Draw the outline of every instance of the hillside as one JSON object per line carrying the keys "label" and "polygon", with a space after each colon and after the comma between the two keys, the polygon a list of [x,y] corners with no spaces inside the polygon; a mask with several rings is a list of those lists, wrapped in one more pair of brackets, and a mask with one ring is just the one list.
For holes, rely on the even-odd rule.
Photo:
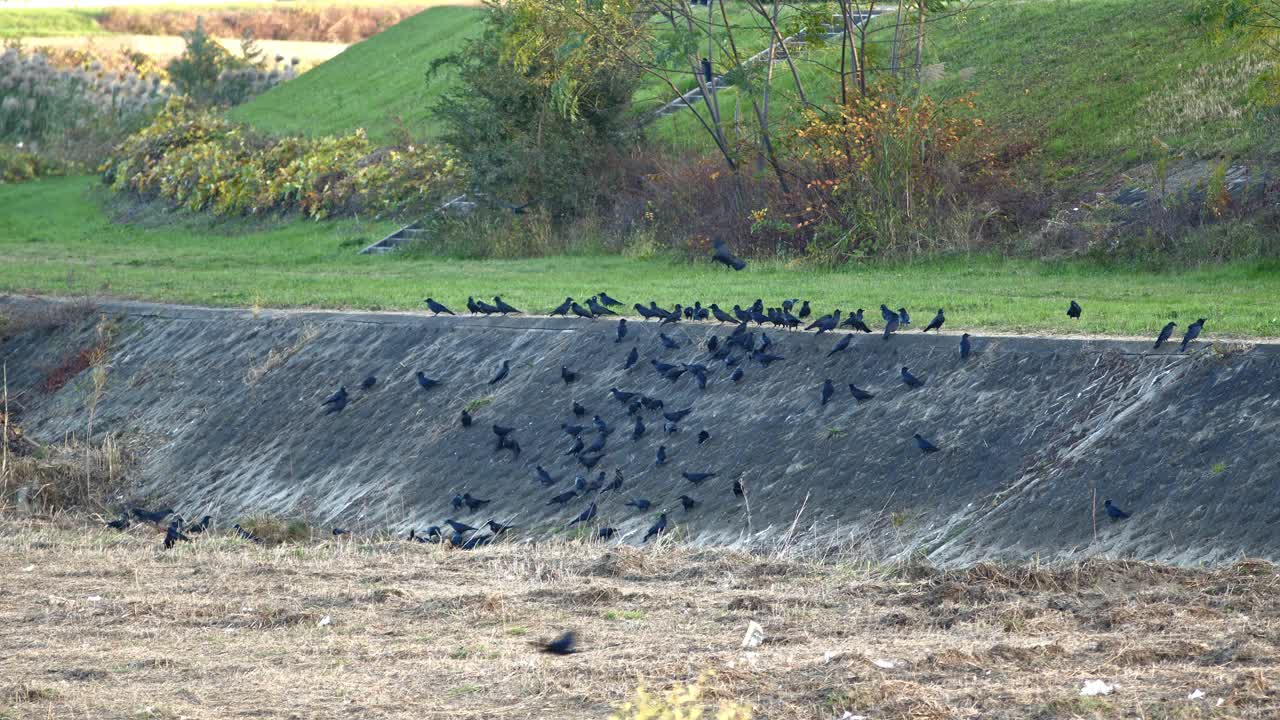
{"label": "hillside", "polygon": [[426,81],[425,74],[431,62],[454,51],[478,28],[479,8],[446,6],[429,9],[396,25],[366,41],[352,46],[335,58],[231,111],[231,117],[272,133],[315,135],[345,133],[363,127],[374,141],[389,141],[400,124],[416,136],[431,131],[430,106],[448,84],[447,74]]}

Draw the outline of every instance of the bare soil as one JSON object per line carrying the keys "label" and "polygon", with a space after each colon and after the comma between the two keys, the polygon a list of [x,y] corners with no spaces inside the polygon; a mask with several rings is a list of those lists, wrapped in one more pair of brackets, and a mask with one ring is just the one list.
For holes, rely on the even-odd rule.
{"label": "bare soil", "polygon": [[[756,718],[1201,718],[1276,718],[1280,630],[1276,567],[1251,561],[1205,572],[1114,560],[1053,567],[983,565],[944,573],[921,566],[869,566],[848,558],[818,560],[688,549],[671,543],[641,549],[575,542],[511,544],[466,553],[383,538],[333,539],[326,531],[298,544],[256,547],[221,531],[165,553],[157,530],[138,526],[122,534],[66,517],[53,521],[0,521],[0,717],[605,718],[642,685],[655,691],[704,679],[703,704],[733,701],[751,706]],[[582,652],[564,658],[542,654],[532,645],[569,627],[579,632]],[[763,625],[765,642],[747,651],[740,644],[750,621]],[[1110,696],[1082,697],[1079,691],[1091,679],[1116,686]]]}

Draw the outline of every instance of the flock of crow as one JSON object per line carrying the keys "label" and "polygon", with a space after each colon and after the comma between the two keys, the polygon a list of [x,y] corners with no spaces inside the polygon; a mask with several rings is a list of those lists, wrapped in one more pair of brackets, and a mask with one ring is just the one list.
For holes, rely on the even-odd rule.
{"label": "flock of crow", "polygon": [[[712,322],[734,325],[727,337],[711,335],[706,342],[706,357],[696,362],[669,363],[654,358],[648,362],[660,377],[673,383],[686,375],[705,390],[713,366],[723,365],[732,383],[740,383],[750,362],[765,367],[784,359],[762,327],[815,330],[818,335],[849,327],[853,332],[841,335],[826,356],[846,351],[856,333],[873,333],[861,307],[843,318],[840,309],[814,319],[809,301],[794,298],[768,308],[760,298],[746,308],[735,304],[730,312],[715,304],[660,307],[654,302],[633,305],[636,314],[661,326],[684,322]],[[568,528],[597,524],[601,496],[622,491],[625,479],[621,469],[615,469],[611,480],[602,469],[588,482],[617,428],[595,413],[586,425],[587,409],[574,399],[571,406],[574,418],[560,425],[570,445],[564,456],[573,456],[583,471],[575,476],[573,488],[551,496],[547,505],[563,507],[580,498],[588,504],[566,524]],[[636,442],[660,424],[666,436],[679,432],[682,422],[693,413],[693,408],[667,409],[661,399],[613,388],[608,395],[626,408],[630,439]],[[443,543],[461,549],[472,549],[490,542],[513,527],[491,519],[483,524],[487,532],[451,517],[422,533],[410,529],[407,540],[422,543]],[[212,520],[208,515],[191,525],[168,509],[153,511],[135,507],[107,525],[123,531],[133,520],[165,526],[164,549],[210,528]],[[556,316],[572,315],[592,320],[617,315],[622,303],[603,291],[580,303],[569,296],[549,314]],[[895,311],[881,303],[882,337],[887,341],[895,334],[909,329],[913,322],[906,308]],[[466,307],[473,315],[520,315],[521,311],[495,295],[492,304],[468,296]],[[496,452],[522,453],[514,428],[492,423]],[[454,513],[478,512],[491,501],[464,493],[450,499]],[[321,402],[325,414],[341,413],[352,399],[344,385]],[[716,241],[712,259],[736,271],[744,268],[747,262],[733,255],[721,241]],[[699,469],[680,472],[693,492],[718,474]],[[642,543],[667,532],[669,514],[662,510],[643,537]],[[1179,350],[1184,351],[1199,335],[1206,321],[1202,317],[1187,327]],[[548,489],[560,481],[540,464],[533,465],[534,480]],[[414,374],[420,390],[427,393],[443,382],[419,370]],[[912,438],[921,453],[928,455],[941,450],[931,440],[916,432]],[[902,383],[913,390],[926,384],[904,365],[899,374]],[[658,505],[645,497],[633,497],[623,505],[644,513]],[[510,361],[503,360],[488,383],[492,386],[504,382],[511,370]],[[829,378],[819,386],[820,405],[826,406],[837,390]],[[456,313],[430,296],[422,302],[435,315]],[[960,336],[958,354],[963,362],[972,352],[971,336],[967,332]],[[1172,338],[1176,323],[1170,322],[1161,329],[1154,346],[1158,349]],[[658,339],[664,350],[682,350],[682,343],[659,330]],[[849,383],[850,396],[857,402],[871,401],[876,395]],[[947,319],[941,307],[922,331],[941,330]],[[628,334],[628,319],[618,316],[614,343],[622,343]],[[579,373],[563,365],[559,374],[566,388],[579,380]],[[686,513],[701,503],[687,492],[676,498]],[[662,466],[668,463],[667,444],[659,442],[653,465]],[[1112,519],[1125,519],[1129,515],[1107,500],[1103,508]],[[639,349],[633,345],[623,363],[628,371],[640,361]],[[599,539],[611,539],[618,530],[605,524],[594,532]],[[1084,310],[1074,299],[1067,308],[1067,316],[1078,321]],[[462,410],[458,421],[465,431],[474,421],[469,409]],[[371,374],[360,383],[361,391],[371,391],[379,380]],[[262,540],[236,524],[237,535],[254,543]],[[739,499],[746,494],[740,480],[734,480],[730,490]],[[704,428],[696,436],[699,446],[712,438]],[[343,528],[333,528],[334,536],[348,534]]]}
{"label": "flock of crow", "polygon": [[[813,319],[809,301],[795,298],[767,308],[760,298],[746,308],[736,305],[730,310],[696,301],[691,305],[663,308],[654,303],[633,305],[636,315],[664,326],[683,322],[733,324],[733,329],[726,337],[711,335],[705,343],[706,357],[696,362],[668,363],[654,358],[648,362],[660,377],[673,383],[686,375],[704,390],[714,365],[722,365],[735,385],[741,382],[750,363],[765,367],[784,360],[763,328],[816,330],[817,335],[850,327],[833,345],[826,357],[846,351],[856,333],[874,333],[861,308],[843,317],[840,309]],[[588,482],[616,431],[638,441],[660,424],[665,437],[680,431],[681,424],[694,412],[694,408],[668,409],[660,399],[612,387],[608,396],[626,408],[629,431],[593,414],[589,423],[584,420],[589,411],[574,399],[570,408],[574,417],[560,425],[570,446],[564,455],[574,457],[583,470],[575,476],[573,488],[549,497],[548,506],[564,507],[576,500],[587,500],[586,506],[566,523],[566,528],[597,526],[594,537],[611,539],[618,530],[597,521],[604,493],[621,494],[626,480],[620,468],[608,479],[603,469]],[[440,544],[466,550],[487,544],[514,527],[491,519],[478,528],[451,517],[422,533],[410,529],[407,541]],[[213,527],[210,515],[191,525],[169,507],[154,512],[134,506],[107,525],[123,531],[136,521],[166,528],[162,545],[165,550]],[[622,303],[602,291],[581,303],[568,296],[550,315],[575,316],[590,320],[617,315]],[[882,336],[885,341],[913,325],[907,308],[892,309],[881,303]],[[466,307],[474,315],[509,315],[523,312],[495,296],[492,304],[468,296]],[[514,428],[492,423],[496,452],[522,453]],[[492,501],[464,493],[449,501],[454,514],[478,512]],[[341,413],[352,399],[344,385],[320,403],[325,414]],[[716,241],[713,259],[736,271],[744,268],[747,262],[733,255],[722,242]],[[685,470],[680,473],[693,493],[718,476],[716,472]],[[571,631],[541,648],[556,655],[576,652]],[[643,536],[642,543],[668,532],[668,512],[663,510]],[[548,490],[560,482],[542,464],[533,464],[534,479]],[[1202,318],[1187,327],[1180,346],[1183,352],[1199,335],[1206,321]],[[421,392],[429,392],[443,382],[418,370],[414,377]],[[659,505],[644,497],[632,497],[622,506],[646,513]],[[911,389],[927,383],[904,366],[899,373],[901,382]],[[940,448],[918,432],[912,438],[923,455],[938,452]],[[504,382],[511,370],[510,361],[503,360],[488,383],[492,386]],[[422,301],[432,314],[456,315],[450,308],[431,297]],[[973,350],[969,333],[960,335],[958,354],[961,361],[967,360]],[[679,350],[686,346],[660,330],[657,337],[664,350]],[[1159,348],[1171,339],[1177,324],[1170,322],[1161,329],[1153,347]],[[819,388],[820,403],[825,407],[837,390],[829,378]],[[947,319],[941,307],[921,331],[941,330]],[[849,383],[850,396],[857,402],[871,401],[876,395]],[[1129,515],[1107,499],[1103,509],[1112,520],[1125,520]],[[628,319],[618,316],[614,343],[622,343],[628,335]],[[563,365],[559,374],[566,389],[579,379],[579,373]],[[677,498],[686,514],[701,502],[686,492]],[[668,464],[666,439],[657,445],[654,466]],[[258,544],[264,541],[238,524],[233,528],[239,537]],[[475,422],[468,409],[463,409],[457,421],[465,432]],[[628,371],[641,360],[635,345],[623,361]],[[1084,310],[1074,299],[1067,308],[1067,316],[1078,321]],[[737,499],[745,496],[742,482],[735,479],[729,489]],[[368,393],[379,381],[371,374],[359,384]],[[695,435],[698,446],[712,439],[704,428]],[[348,530],[334,527],[333,536],[349,535]]]}

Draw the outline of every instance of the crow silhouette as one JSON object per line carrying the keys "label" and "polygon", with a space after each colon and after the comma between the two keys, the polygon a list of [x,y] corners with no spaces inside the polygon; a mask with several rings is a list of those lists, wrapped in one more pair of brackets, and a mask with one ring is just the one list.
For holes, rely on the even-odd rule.
{"label": "crow silhouette", "polygon": [[639,356],[638,349],[634,346],[630,351],[624,363],[624,370],[628,370],[634,366],[638,362]]}
{"label": "crow silhouette", "polygon": [[449,525],[456,533],[474,532],[478,529],[476,528],[461,522],[446,518],[445,523]]}
{"label": "crow silhouette", "polygon": [[698,501],[687,495],[681,495],[679,498],[683,508],[686,513],[698,505]]}
{"label": "crow silhouette", "polygon": [[620,318],[617,326],[615,343],[620,343],[625,337],[627,333],[627,323],[625,318]]}
{"label": "crow silhouette", "polygon": [[1067,313],[1068,317],[1075,319],[1080,319],[1082,312],[1082,308],[1075,300],[1071,300]]}
{"label": "crow silhouette", "polygon": [[431,378],[427,376],[421,371],[417,371],[415,375],[418,383],[422,389],[427,390],[440,384],[440,381]]}
{"label": "crow silhouette", "polygon": [[107,527],[120,531],[128,529],[131,523],[127,515],[122,512],[120,517],[115,520],[106,522]]}
{"label": "crow silhouette", "polygon": [[685,471],[681,473],[684,478],[696,485],[698,485],[707,480],[716,476],[716,473],[712,472],[691,472]]}
{"label": "crow silhouette", "polygon": [[923,332],[927,332],[930,330],[940,330],[945,321],[944,313],[942,308],[939,308],[938,312],[928,325],[924,328]]}
{"label": "crow silhouette", "polygon": [[744,497],[744,489],[742,485],[740,480],[736,479],[735,478],[732,489],[734,495],[738,497]]}
{"label": "crow silhouette", "polygon": [[460,415],[460,422],[463,427],[469,427],[472,425],[473,419],[471,415],[467,409],[463,408]]}
{"label": "crow silhouette", "polygon": [[603,540],[611,539],[617,532],[616,528],[608,527],[602,527],[598,529],[597,538]]}
{"label": "crow silhouette", "polygon": [[494,306],[498,312],[504,315],[509,314],[521,314],[521,311],[503,301],[500,296],[494,296]]}
{"label": "crow silhouette", "polygon": [[588,298],[587,305],[588,310],[595,316],[612,315],[617,315],[617,313],[598,303],[594,297]]}
{"label": "crow silhouette", "polygon": [[180,525],[180,519],[176,519],[167,526],[165,536],[163,540],[163,547],[166,551],[170,549],[178,542],[192,542],[190,537],[181,532]]}
{"label": "crow silhouette", "polygon": [[591,521],[597,515],[597,503],[593,500],[587,508],[582,511],[575,519],[568,523],[567,527],[571,527],[579,523],[586,523]]}
{"label": "crow silhouette", "polygon": [[914,433],[913,437],[915,440],[917,447],[925,454],[933,453],[939,451],[939,448],[934,445],[928,440],[923,437],[918,433]]}
{"label": "crow silhouette", "polygon": [[504,359],[498,371],[488,384],[493,385],[499,383],[509,375],[509,361]]}
{"label": "crow silhouette", "polygon": [[562,380],[566,385],[575,382],[579,377],[578,373],[570,370],[566,367],[562,365],[561,370],[561,376]]}
{"label": "crow silhouette", "polygon": [[827,357],[837,353],[842,352],[848,348],[851,342],[853,336],[850,334],[845,334],[828,353]]}
{"label": "crow silhouette", "polygon": [[646,542],[650,539],[659,535],[665,532],[667,528],[667,517],[666,513],[662,513],[657,520],[648,530],[643,538],[642,542]]}
{"label": "crow silhouette", "polygon": [[823,383],[820,390],[821,400],[821,406],[825,406],[830,399],[834,392],[834,386],[831,380],[827,378]]}
{"label": "crow silhouette", "polygon": [[429,297],[423,301],[434,315],[438,315],[442,313],[451,315],[455,315],[455,313],[442,304]]}
{"label": "crow silhouette", "polygon": [[1104,503],[1104,508],[1108,516],[1115,520],[1122,520],[1130,517],[1130,513],[1124,511],[1115,505],[1108,499]]}
{"label": "crow silhouette", "polygon": [[558,481],[552,476],[542,466],[538,465],[535,468],[535,475],[538,481],[545,486],[549,486],[553,485]]}
{"label": "crow silhouette", "polygon": [[377,382],[377,378],[373,375],[369,375],[361,382],[360,386],[362,390],[367,391],[371,389],[375,386]]}
{"label": "crow silhouette", "polygon": [[727,244],[722,240],[717,238],[713,242],[714,248],[712,260],[736,271],[739,271],[745,268],[747,263],[733,254]]}
{"label": "crow silhouette", "polygon": [[1170,338],[1176,325],[1174,322],[1170,322],[1163,327],[1155,342],[1153,349],[1157,349]]}
{"label": "crow silhouette", "polygon": [[873,399],[875,395],[859,388],[855,385],[851,383],[848,387],[853,398],[858,401],[863,401]]}
{"label": "crow silhouette", "polygon": [[960,348],[960,355],[962,359],[968,359],[971,353],[971,348],[970,333],[965,333],[961,335]]}
{"label": "crow silhouette", "polygon": [[667,455],[665,445],[661,445],[657,448],[655,466],[663,466],[667,461]]}
{"label": "crow silhouette", "polygon": [[642,498],[637,498],[625,503],[625,506],[633,507],[642,512],[646,511],[651,507],[651,503],[649,500]]}
{"label": "crow silhouette", "polygon": [[699,432],[697,438],[697,443],[702,444],[706,441],[711,437],[710,433],[704,429]]}
{"label": "crow silhouette", "polygon": [[156,511],[148,511],[139,507],[135,507],[131,509],[132,516],[140,521],[155,524],[160,524],[170,515],[174,512],[171,508],[167,508]]}
{"label": "crow silhouette", "polygon": [[902,382],[912,388],[918,388],[923,386],[925,382],[912,375],[907,367],[903,366],[900,373]]}
{"label": "crow silhouette", "polygon": [[263,540],[251,532],[243,528],[239,524],[235,524],[233,528],[236,532],[238,537],[257,544],[264,544]]}
{"label": "crow silhouette", "polygon": [[1181,343],[1180,352],[1185,352],[1189,344],[1199,336],[1205,322],[1206,318],[1199,318],[1198,320],[1187,327],[1186,332]]}
{"label": "crow silhouette", "polygon": [[599,294],[600,301],[603,305],[611,307],[614,306],[621,306],[622,303],[611,297],[602,290]]}
{"label": "crow silhouette", "polygon": [[550,654],[563,656],[572,654],[578,652],[575,635],[573,631],[567,631],[562,635],[554,640],[544,643],[541,647],[542,652]]}
{"label": "crow silhouette", "polygon": [[573,314],[579,317],[587,319],[594,320],[595,316],[592,312],[575,302],[570,304],[570,309]]}
{"label": "crow silhouette", "polygon": [[566,297],[565,301],[558,306],[549,313],[550,316],[562,316],[567,314],[574,303],[573,297]]}
{"label": "crow silhouette", "polygon": [[577,491],[570,490],[555,496],[546,504],[551,505],[564,505],[577,496]]}

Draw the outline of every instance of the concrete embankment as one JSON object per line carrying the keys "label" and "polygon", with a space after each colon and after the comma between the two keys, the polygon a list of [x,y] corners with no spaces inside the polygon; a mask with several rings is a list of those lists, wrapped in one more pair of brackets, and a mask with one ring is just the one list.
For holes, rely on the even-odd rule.
{"label": "concrete embankment", "polygon": [[[750,546],[842,544],[884,556],[921,552],[946,565],[996,558],[1065,558],[1097,553],[1183,563],[1226,561],[1245,555],[1280,558],[1280,345],[1202,342],[1183,355],[1174,344],[1153,352],[1149,342],[975,336],[970,360],[960,360],[956,335],[857,336],[846,351],[827,357],[838,337],[765,330],[782,359],[765,368],[744,358],[742,382],[730,382],[731,369],[709,361],[704,342],[730,328],[689,322],[661,328],[684,347],[664,351],[655,324],[632,320],[626,341],[614,343],[615,322],[540,318],[435,318],[412,314],[220,310],[106,301],[89,318],[9,337],[0,346],[12,393],[22,397],[24,428],[40,441],[84,431],[91,386],[89,371],[51,392],[45,380],[71,355],[95,343],[101,316],[113,320],[108,376],[94,425],[145,446],[134,496],[172,504],[186,515],[302,514],[319,523],[402,531],[455,518],[477,525],[492,517],[524,528],[527,536],[559,531],[590,502],[578,497],[564,507],[548,505],[549,498],[572,489],[575,475],[625,477],[622,491],[599,494],[596,524],[618,528],[620,542],[638,543],[660,509],[691,542]],[[561,423],[590,424],[595,413],[614,430],[594,471],[578,466]],[[663,400],[665,410],[693,409],[670,435],[659,411],[641,411],[647,433],[636,440],[627,408],[609,396],[611,386]],[[713,368],[704,391],[687,375],[674,383],[657,376],[649,360],[706,362]],[[493,501],[478,512],[455,512],[449,499],[464,492]],[[319,404],[341,384],[352,399],[342,412],[326,415]],[[493,423],[511,427],[522,451],[496,450]],[[16,313],[44,301],[0,299],[0,312]],[[1114,522],[1101,509],[1106,498],[1134,515]],[[927,384],[910,390],[898,378],[904,364]],[[424,392],[413,377],[419,369],[443,384]],[[942,448],[926,456],[916,447],[915,432]],[[501,361],[510,360],[510,375],[495,386],[489,383]],[[849,382],[877,395],[861,403],[849,397]],[[818,388],[832,379],[837,394],[823,407]],[[698,486],[681,476],[683,471],[717,473]],[[545,488],[534,477],[539,464],[558,481]],[[623,505],[635,497],[653,501],[649,513]],[[457,418],[470,405],[476,423],[465,430]],[[633,346],[642,359],[631,371],[622,367]],[[572,385],[561,381],[562,365],[580,374]],[[657,446],[665,444],[669,462],[655,466]],[[677,498],[684,493],[699,503],[686,512]],[[379,380],[368,392],[358,386],[371,373]],[[570,412],[575,400],[588,410],[581,419]],[[736,479],[746,488],[745,499],[731,492]]]}

